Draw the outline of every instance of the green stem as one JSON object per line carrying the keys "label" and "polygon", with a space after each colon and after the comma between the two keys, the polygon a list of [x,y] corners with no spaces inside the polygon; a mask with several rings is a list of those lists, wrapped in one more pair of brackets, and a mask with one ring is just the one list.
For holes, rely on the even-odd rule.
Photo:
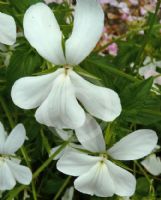
{"label": "green stem", "polygon": [[13,120],[9,110],[3,98],[0,96],[0,102],[3,109],[8,119],[10,125],[12,129],[14,128],[15,124]]}
{"label": "green stem", "polygon": [[71,179],[71,176],[68,176],[64,183],[59,190],[53,200],[57,200],[60,196],[61,194],[64,190],[68,184]]}
{"label": "green stem", "polygon": [[66,146],[68,144],[66,141],[64,144],[60,146],[60,147],[54,154],[49,157],[49,159],[44,162],[43,165],[40,166],[33,175],[33,179],[35,179],[48,165],[52,162],[56,155],[60,153]]}

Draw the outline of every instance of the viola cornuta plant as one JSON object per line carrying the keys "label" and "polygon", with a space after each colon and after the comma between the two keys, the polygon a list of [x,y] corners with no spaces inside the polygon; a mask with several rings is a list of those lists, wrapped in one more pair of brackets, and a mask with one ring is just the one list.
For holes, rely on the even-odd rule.
{"label": "viola cornuta plant", "polygon": [[5,200],[84,200],[97,200],[101,199],[118,200],[159,200],[161,196],[161,156],[160,152],[161,126],[161,19],[160,15],[161,1],[117,0],[28,0],[0,0],[0,7],[0,199]]}

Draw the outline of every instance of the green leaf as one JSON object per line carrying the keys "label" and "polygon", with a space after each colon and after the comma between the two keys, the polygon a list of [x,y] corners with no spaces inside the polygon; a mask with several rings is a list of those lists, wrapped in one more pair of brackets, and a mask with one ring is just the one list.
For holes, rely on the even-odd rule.
{"label": "green leaf", "polygon": [[14,52],[11,58],[10,63],[7,69],[7,80],[10,86],[11,85],[13,84],[15,80],[19,79],[21,77],[32,75],[40,67],[42,63],[42,58],[34,51],[27,45],[24,45],[22,49],[22,46],[17,48]]}

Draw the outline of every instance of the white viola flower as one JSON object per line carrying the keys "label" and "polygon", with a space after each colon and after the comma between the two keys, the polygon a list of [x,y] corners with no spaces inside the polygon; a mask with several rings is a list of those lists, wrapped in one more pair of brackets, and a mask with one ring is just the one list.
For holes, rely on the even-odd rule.
{"label": "white viola flower", "polygon": [[161,68],[161,61],[156,61],[155,59],[151,59],[148,55],[148,57],[146,57],[144,62],[143,63],[143,68],[142,66],[139,70],[139,73],[142,77],[143,75],[145,79],[146,79],[153,76],[157,76],[159,77],[155,78],[154,83],[159,84],[157,85],[161,85],[161,76],[158,76],[161,74],[157,72],[157,68]]}
{"label": "white viola flower", "polygon": [[160,157],[157,157],[156,154],[151,154],[151,155],[145,158],[141,163],[145,168],[148,172],[155,176],[157,176],[161,174],[161,161]]}
{"label": "white viola flower", "polygon": [[158,138],[155,132],[151,130],[145,129],[135,131],[128,135],[123,138],[106,151],[105,143],[102,132],[100,127],[94,119],[88,116],[86,121],[84,125],[76,130],[76,134],[79,140],[83,147],[92,152],[88,154],[78,151],[71,151],[64,155],[58,160],[57,165],[57,169],[65,174],[73,176],[78,176],[74,182],[74,187],[79,191],[87,194],[94,195],[102,197],[109,197],[115,194],[123,197],[127,196],[131,196],[134,194],[136,186],[136,180],[134,176],[126,170],[118,166],[114,160],[134,160],[139,159],[149,154],[153,150],[157,143]]}
{"label": "white viola flower", "polygon": [[24,19],[24,32],[25,36],[33,47],[37,50],[40,55],[49,61],[55,64],[64,66],[64,68],[58,69],[56,72],[45,75],[33,77],[28,77],[22,78],[15,82],[12,89],[11,95],[14,103],[21,108],[28,109],[38,108],[35,115],[37,121],[51,127],[55,127],[60,129],[65,128],[69,128],[74,129],[81,126],[85,120],[85,112],[78,102],[79,101],[90,114],[105,121],[112,121],[120,115],[121,109],[120,100],[117,93],[110,89],[102,87],[96,86],[87,81],[73,71],[73,66],[77,65],[87,57],[95,46],[102,34],[104,22],[104,13],[99,3],[95,0],[77,0],[74,18],[74,25],[72,33],[68,40],[65,43],[65,56],[62,47],[62,33],[54,15],[50,8],[46,5],[42,3],[38,3],[30,7],[25,14]]}
{"label": "white viola flower", "polygon": [[0,43],[2,43],[8,45],[13,45],[15,43],[16,39],[16,25],[14,20],[12,16],[5,14],[0,12]]}
{"label": "white viola flower", "polygon": [[[69,151],[71,151],[71,149],[76,148],[81,148],[81,146],[79,145],[77,145],[73,142],[77,142],[76,138],[73,136],[75,136],[73,132],[74,131],[65,131],[60,129],[56,129],[57,134],[60,139],[64,142],[67,142],[68,143],[64,149],[53,159],[55,160],[60,159],[63,155]],[[56,152],[60,147],[62,145],[59,145],[51,149],[50,156]]]}
{"label": "white viola flower", "polygon": [[15,157],[15,153],[23,144],[25,140],[26,134],[25,128],[22,124],[18,124],[11,132],[8,137],[4,129],[3,125],[0,122],[0,190],[4,191],[5,190],[10,190],[16,185],[16,181],[22,184],[27,185],[31,182],[32,176],[32,174],[29,168],[22,165],[20,165],[20,160],[13,158]]}

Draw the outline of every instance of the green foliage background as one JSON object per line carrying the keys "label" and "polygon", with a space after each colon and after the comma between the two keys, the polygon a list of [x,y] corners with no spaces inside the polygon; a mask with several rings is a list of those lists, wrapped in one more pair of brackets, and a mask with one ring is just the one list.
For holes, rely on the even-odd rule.
{"label": "green foliage background", "polygon": [[[122,113],[114,122],[105,124],[104,132],[106,140],[108,146],[112,145],[113,143],[129,133],[139,128],[146,128],[155,130],[158,134],[159,140],[161,137],[161,97],[151,90],[153,83],[153,78],[144,80],[138,74],[138,70],[141,66],[146,56],[154,57],[158,60],[161,60],[161,37],[159,20],[157,16],[158,8],[155,14],[150,13],[144,25],[137,25],[133,27],[123,36],[124,40],[121,38],[116,39],[119,49],[118,55],[115,58],[109,55],[102,56],[98,55],[101,49],[98,48],[79,66],[75,70],[87,79],[95,84],[114,89],[120,96],[123,109]],[[29,193],[31,200],[52,200],[61,199],[64,192],[67,187],[73,184],[74,179],[63,175],[58,172],[55,167],[56,162],[49,158],[48,154],[51,148],[61,142],[51,132],[48,128],[37,123],[34,117],[34,110],[25,111],[15,106],[12,101],[10,94],[12,85],[18,78],[31,75],[48,73],[55,70],[55,66],[40,57],[23,36],[17,39],[18,46],[14,48],[8,47],[7,51],[11,54],[10,64],[7,68],[4,64],[4,58],[0,56],[0,120],[9,132],[19,122],[23,123],[27,131],[28,141],[26,141],[24,149],[18,152],[22,158],[25,165],[28,164],[31,168],[34,174],[33,183],[29,186],[18,185],[11,191],[3,193],[1,200],[23,200],[24,190]],[[154,177],[141,168],[139,162],[130,162],[126,165],[135,171],[137,179],[137,188],[133,200],[161,200],[161,177]],[[40,0],[0,0],[0,11],[11,15],[15,18],[18,32],[23,32],[23,16],[27,8],[34,3],[41,2]],[[72,29],[72,10],[67,3],[58,5],[54,3],[49,5],[55,14],[63,32],[66,38],[69,36]],[[117,199],[122,199],[115,196],[111,198],[97,198],[81,194],[75,191],[74,195],[74,199],[82,200]],[[71,24],[67,24],[65,19],[67,16],[71,18]],[[146,34],[142,35],[138,34],[139,30],[144,30]],[[158,86],[157,92],[161,93],[161,87]],[[135,63],[133,68],[129,67],[132,62]],[[161,3],[158,0],[158,5]]]}

